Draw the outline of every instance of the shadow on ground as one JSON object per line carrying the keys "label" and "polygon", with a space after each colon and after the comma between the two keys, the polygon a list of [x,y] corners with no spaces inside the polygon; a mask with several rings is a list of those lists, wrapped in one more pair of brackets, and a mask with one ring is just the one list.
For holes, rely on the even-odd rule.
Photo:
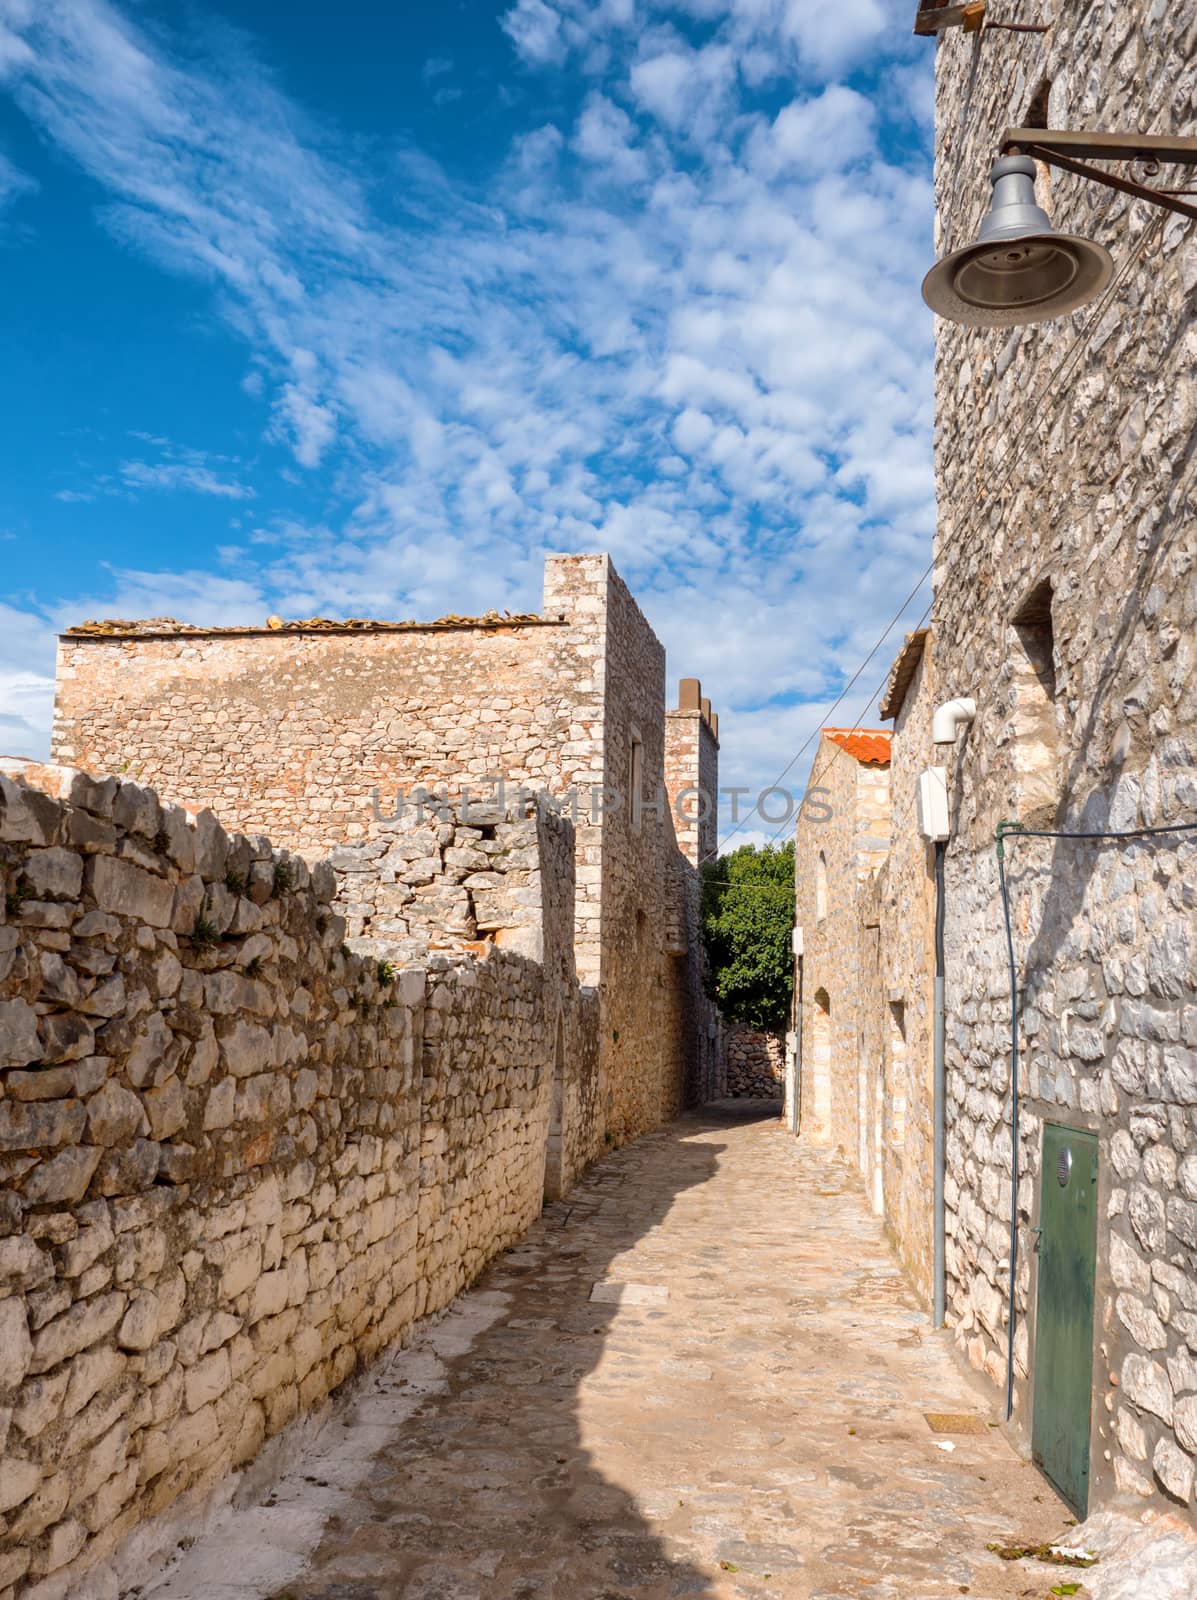
{"label": "shadow on ground", "polygon": [[[334,1516],[304,1578],[279,1591],[275,1600],[619,1600],[715,1596],[707,1577],[653,1530],[645,1514],[663,1514],[661,1495],[635,1498],[597,1472],[578,1403],[583,1383],[593,1401],[606,1394],[617,1417],[625,1378],[639,1408],[654,1403],[633,1348],[652,1344],[654,1325],[664,1319],[664,1285],[649,1282],[622,1289],[619,1304],[590,1299],[595,1283],[629,1278],[619,1261],[663,1220],[678,1195],[711,1179],[724,1145],[692,1138],[724,1121],[740,1125],[776,1116],[776,1106],[747,1103],[681,1121],[596,1165],[565,1200],[550,1206],[524,1241],[489,1267],[473,1294],[503,1299],[499,1314],[465,1352],[447,1361],[447,1389],[424,1402],[378,1455],[356,1494],[353,1518]],[[710,1420],[701,1410],[688,1415],[661,1407],[660,1427],[703,1434]],[[649,1149],[653,1182],[640,1181]]]}

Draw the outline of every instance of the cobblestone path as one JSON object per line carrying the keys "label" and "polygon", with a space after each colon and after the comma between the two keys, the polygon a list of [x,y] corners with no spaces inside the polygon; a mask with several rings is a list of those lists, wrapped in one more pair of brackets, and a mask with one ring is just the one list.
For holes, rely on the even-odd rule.
{"label": "cobblestone path", "polygon": [[930,1332],[853,1177],[752,1111],[709,1108],[604,1159],[440,1324],[385,1366],[342,1421],[327,1429],[263,1505],[229,1516],[148,1593],[166,1600],[600,1600],[746,1596],[896,1600],[1047,1595],[1061,1570],[1000,1562],[985,1549],[991,1541],[1037,1542],[1065,1532],[1065,1508],[994,1427],[945,1440],[930,1432],[925,1411],[997,1416],[997,1393],[962,1374],[943,1336]]}

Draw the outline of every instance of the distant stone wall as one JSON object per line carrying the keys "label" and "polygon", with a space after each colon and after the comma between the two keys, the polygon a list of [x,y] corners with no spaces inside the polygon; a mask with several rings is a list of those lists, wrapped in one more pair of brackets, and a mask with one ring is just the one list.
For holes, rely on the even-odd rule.
{"label": "distant stone wall", "polygon": [[572,1057],[564,1160],[576,1168],[593,1152],[596,1004],[572,984],[572,895],[563,884],[541,934],[544,963],[500,948],[481,961],[456,953],[398,973],[345,949],[334,871],[221,829],[207,811],[194,818],[136,785],[43,767],[0,779],[0,1418],[8,1432],[0,1469],[0,1594],[34,1585],[39,1600],[58,1600],[137,1525],[190,1491],[200,1495],[381,1348],[402,1338],[418,1315],[443,1305],[530,1222],[542,1203],[557,1070]]}
{"label": "distant stone wall", "polygon": [[[578,979],[599,991],[599,1086],[594,1100],[607,1131],[618,1142],[657,1126],[678,1110],[703,1074],[692,1047],[702,996],[699,947],[688,940],[689,900],[662,791],[665,777],[665,657],[663,647],[607,556],[547,557],[541,617],[461,619],[426,625],[300,624],[244,629],[191,629],[159,622],[111,624],[64,635],[60,642],[53,741],[55,758],[96,772],[121,771],[194,809],[210,806],[227,826],[268,834],[275,844],[321,856],[334,849],[368,844],[382,864],[366,901],[345,903],[355,939],[369,935],[404,959],[478,936],[511,949],[516,929],[486,925],[495,912],[484,879],[493,839],[467,837],[445,844],[435,829],[397,839],[387,820],[419,786],[458,803],[466,786],[485,801],[501,776],[511,797],[521,784],[569,805],[576,846],[573,944]],[[707,730],[701,770],[708,772],[715,745]],[[641,781],[639,800],[631,798],[633,749]],[[429,853],[400,860],[399,851],[418,846]]]}
{"label": "distant stone wall", "polygon": [[726,1094],[731,1097],[741,1097],[780,1100],[783,1094],[785,1065],[783,1041],[778,1035],[754,1029],[744,1024],[735,1022],[725,1025],[724,1041]]}

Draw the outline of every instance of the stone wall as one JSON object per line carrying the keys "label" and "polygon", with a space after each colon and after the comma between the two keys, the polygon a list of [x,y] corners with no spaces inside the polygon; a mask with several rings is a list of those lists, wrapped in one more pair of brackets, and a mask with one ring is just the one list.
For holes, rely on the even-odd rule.
{"label": "stone wall", "polygon": [[751,1028],[745,1024],[732,1022],[726,1026],[724,1038],[725,1076],[726,1095],[735,1098],[781,1099],[784,1080],[784,1046],[780,1036]]}
{"label": "stone wall", "polygon": [[[807,795],[818,789],[818,805],[805,805],[799,816],[795,845],[796,924],[803,929],[802,988],[802,1057],[800,1065],[800,1131],[804,1136],[837,1149],[841,1156],[871,1171],[872,1157],[867,1146],[869,1107],[878,1065],[866,1055],[862,1031],[862,963],[872,958],[868,947],[862,948],[857,902],[861,886],[884,862],[889,844],[889,760],[861,762],[825,732],[817,748]],[[888,757],[888,734],[872,734],[878,745]]]}
{"label": "stone wall", "polygon": [[[621,1142],[673,1115],[704,1074],[694,1049],[696,1016],[702,1005],[700,946],[688,937],[691,902],[663,792],[665,773],[665,652],[606,556],[549,556],[542,617],[450,619],[434,624],[279,622],[254,629],[203,629],[165,622],[92,624],[63,636],[60,647],[53,744],[56,756],[95,771],[120,770],[195,809],[210,805],[229,826],[268,833],[277,844],[322,855],[336,847],[387,844],[370,903],[349,916],[364,919],[401,955],[483,934],[508,943],[515,930],[486,928],[487,891],[464,859],[490,855],[485,838],[428,844],[429,854],[400,863],[397,852],[420,842],[391,836],[398,795],[423,787],[458,804],[466,787],[504,810],[513,791],[524,784],[565,804],[576,825],[575,958],[579,979],[599,990],[599,1133]],[[630,795],[633,758],[641,778],[638,803]]]}
{"label": "stone wall", "polygon": [[587,981],[598,982],[601,934],[597,866],[602,827],[588,828],[591,786],[601,783],[609,564],[603,557],[552,557],[546,562],[544,615],[511,621],[496,617],[431,624],[287,624],[276,628],[202,629],[161,622],[98,625],[61,636],[52,745],[54,759],[98,773],[119,771],[197,810],[208,806],[229,827],[260,831],[287,848],[323,857],[334,845],[378,837],[380,819],[394,814],[396,793],[423,787],[458,797],[466,784],[482,799],[493,795],[496,777],[559,797],[576,788],[581,798],[577,961]]}
{"label": "stone wall", "polygon": [[[1193,311],[1197,242],[1188,223],[1068,174],[1041,174],[1039,192],[1059,228],[1104,241],[1127,271],[1106,305],[1028,329],[988,332],[938,325],[936,463],[939,505],[934,621],[938,676],[946,695],[975,694],[978,718],[949,756],[956,831],[948,853],[949,1287],[951,1321],[975,1365],[1005,1382],[1010,1167],[1017,1161],[1019,1270],[1015,1301],[1016,1423],[1030,1437],[1041,1149],[1045,1120],[1097,1134],[1099,1221],[1090,1504],[1159,1499],[1191,1508],[1197,1433],[1197,947],[1193,932],[1196,846],[1191,835],[1136,841],[1013,840],[1008,849],[1025,1058],[1020,1148],[1010,1149],[1009,995],[993,839],[1001,818],[1112,830],[1197,820],[1193,440],[1197,419]],[[939,251],[971,239],[989,197],[987,174],[1004,127],[1025,122],[1035,102],[1048,126],[1193,133],[1197,103],[1197,45],[1190,8],[1077,1],[1045,7],[1046,35],[944,36],[937,48],[937,195]]]}
{"label": "stone wall", "polygon": [[882,1128],[872,1130],[873,1145],[882,1149],[881,1182],[883,1211],[899,1252],[921,1296],[929,1304],[933,1294],[933,1193],[934,847],[922,838],[918,827],[917,785],[920,772],[937,761],[930,724],[937,697],[932,639],[915,634],[908,641],[898,662],[910,672],[899,693],[887,698],[881,715],[893,718],[890,788],[891,844],[885,863],[876,879],[876,909],[861,920],[878,924],[876,977],[866,977],[864,990],[871,1057],[884,1062],[884,1116]]}
{"label": "stone wall", "polygon": [[[131,782],[12,765],[0,782],[0,1483],[0,1593],[58,1600],[137,1525],[186,1493],[201,1495],[380,1349],[402,1338],[417,1316],[441,1306],[537,1214],[546,1183],[556,1109],[564,1100],[568,1125],[559,1141],[567,1171],[589,1158],[597,1071],[595,1001],[572,984],[572,908],[564,827],[549,822],[557,889],[541,930],[542,962],[499,948],[482,960],[445,952],[402,972],[345,948],[334,871],[221,828],[206,810],[194,818]],[[564,1060],[573,1061],[568,1093],[555,1093]]]}
{"label": "stone wall", "polygon": [[680,982],[677,1009],[683,1025],[686,1070],[685,1103],[701,1105],[721,1095],[723,1083],[723,1022],[709,991],[709,970],[702,933],[700,867],[714,858],[717,848],[719,770],[717,720],[696,679],[683,679],[679,690],[679,706],[665,713],[664,780],[674,844],[672,855],[677,885],[675,922],[667,930],[667,949],[681,965],[677,975]]}

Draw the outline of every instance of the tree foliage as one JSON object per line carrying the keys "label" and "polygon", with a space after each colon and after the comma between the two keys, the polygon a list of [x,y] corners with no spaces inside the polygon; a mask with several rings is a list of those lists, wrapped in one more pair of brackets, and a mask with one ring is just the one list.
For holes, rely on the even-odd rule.
{"label": "tree foliage", "polygon": [[711,970],[712,990],[725,1015],[759,1029],[779,1033],[787,1026],[793,982],[791,931],[794,913],[794,846],[792,841],[778,847],[746,845],[703,866],[702,928]]}

